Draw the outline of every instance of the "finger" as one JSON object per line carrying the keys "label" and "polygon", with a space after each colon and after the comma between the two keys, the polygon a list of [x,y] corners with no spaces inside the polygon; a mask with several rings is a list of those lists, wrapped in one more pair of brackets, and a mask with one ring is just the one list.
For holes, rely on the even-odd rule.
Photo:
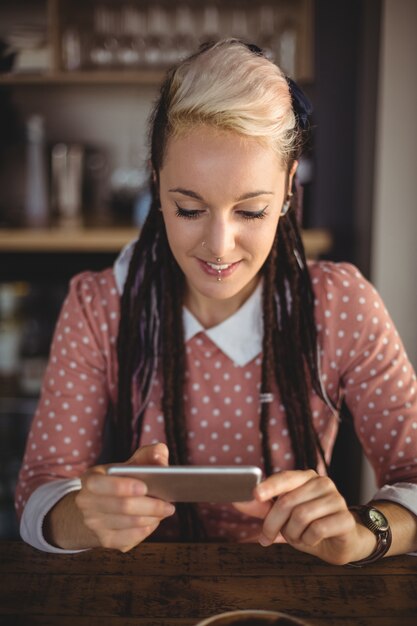
{"label": "finger", "polygon": [[[100,513],[133,516],[147,516],[159,518],[164,518],[175,514],[175,505],[156,498],[144,496],[145,497],[136,497],[114,498],[102,496],[104,497],[97,497],[94,502],[94,510]],[[91,508],[91,499],[86,497],[83,501],[81,494],[78,498],[80,508],[85,510]]]}
{"label": "finger", "polygon": [[159,465],[168,466],[169,460],[169,450],[165,443],[160,442],[160,443],[144,446],[135,451],[135,452],[127,462],[128,465]]}
{"label": "finger", "polygon": [[304,545],[314,547],[327,539],[334,538],[335,540],[344,536],[348,536],[355,529],[355,522],[348,510],[344,511],[339,511],[333,514],[327,515],[316,520],[311,523],[301,537],[300,540]]}
{"label": "finger", "polygon": [[160,518],[145,516],[131,516],[111,514],[95,516],[85,519],[85,524],[92,530],[97,533],[101,531],[106,531],[136,529],[144,528],[148,526],[155,526],[159,524],[161,520]]}
{"label": "finger", "polygon": [[152,525],[140,528],[121,530],[112,530],[99,534],[99,540],[102,546],[106,548],[118,549],[122,552],[126,552],[136,546],[147,538],[152,533],[153,533],[158,525]]}
{"label": "finger", "polygon": [[323,497],[325,499],[329,496],[330,500],[324,500],[329,504],[332,497],[337,503],[338,508],[342,507],[345,503],[342,497],[339,493],[334,483],[328,477],[315,475],[315,477],[298,487],[279,496],[274,506],[276,515],[281,517],[281,526],[291,517],[293,516],[298,507],[303,507],[299,509],[300,518],[299,523],[303,523],[303,514],[311,519],[318,517],[313,508],[313,501],[317,507]]}
{"label": "finger", "polygon": [[343,498],[336,493],[330,493],[316,499],[295,506],[291,513],[288,521],[285,525],[281,527],[281,531],[289,543],[295,543],[303,540],[302,538],[307,531],[310,525],[321,519],[339,512],[343,509],[344,502]]}
{"label": "finger", "polygon": [[240,512],[246,515],[260,519],[264,519],[269,512],[272,506],[272,502],[259,502],[256,500],[248,502],[239,502],[233,503],[233,506]]}
{"label": "finger", "polygon": [[[293,535],[299,537],[305,529],[305,525],[304,516],[308,515],[310,521],[318,516],[313,507],[312,502],[316,500],[318,502],[321,498],[325,498],[329,495],[336,501],[333,507],[340,508],[345,504],[343,498],[338,492],[333,482],[327,477],[318,476],[315,472],[313,477],[296,488],[280,495],[265,520],[262,534],[260,541],[262,545],[268,545],[273,542],[277,533],[281,531],[285,525],[288,535],[285,533],[286,538]],[[299,518],[292,528],[293,516],[297,507],[303,507],[299,509]],[[330,500],[326,502],[329,505]]]}
{"label": "finger", "polygon": [[[85,484],[90,491],[102,495],[115,495],[119,496],[138,495],[144,495],[147,491],[145,483],[136,478],[130,477],[107,477],[106,470],[111,465],[103,465],[92,468],[82,479],[82,484]],[[132,456],[126,464],[129,465],[158,465],[167,466],[169,461],[169,454],[168,447],[163,443],[158,443],[139,448]],[[108,482],[109,478],[112,482]]]}
{"label": "finger", "polygon": [[127,545],[121,548],[120,549],[121,552],[125,553],[127,552],[138,545],[138,544],[142,542],[154,532],[158,526],[150,525],[152,526],[145,527],[142,532],[139,541],[137,541],[132,545],[127,544]]}
{"label": "finger", "polygon": [[91,471],[82,480],[82,484],[90,493],[101,496],[127,497],[130,496],[144,496],[147,492],[147,487],[144,482],[136,478],[120,476],[113,476],[103,475],[101,472]]}
{"label": "finger", "polygon": [[276,497],[282,494],[293,490],[318,476],[314,470],[295,470],[293,471],[287,471],[279,472],[270,476],[258,485],[255,489],[255,497],[262,502]]}

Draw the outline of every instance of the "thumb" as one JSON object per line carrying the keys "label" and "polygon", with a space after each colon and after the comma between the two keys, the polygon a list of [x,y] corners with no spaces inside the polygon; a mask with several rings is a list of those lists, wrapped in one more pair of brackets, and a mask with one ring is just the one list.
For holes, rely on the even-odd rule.
{"label": "thumb", "polygon": [[155,465],[168,466],[169,462],[169,451],[167,446],[163,443],[154,444],[143,446],[137,449],[126,463],[129,465]]}

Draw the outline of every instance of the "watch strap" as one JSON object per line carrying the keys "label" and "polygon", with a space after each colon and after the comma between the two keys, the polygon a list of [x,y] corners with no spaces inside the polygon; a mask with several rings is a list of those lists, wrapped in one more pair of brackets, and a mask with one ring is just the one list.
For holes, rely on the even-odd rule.
{"label": "watch strap", "polygon": [[357,514],[361,523],[375,534],[377,540],[377,544],[375,549],[369,556],[359,560],[348,563],[349,566],[360,567],[373,563],[381,559],[386,554],[390,547],[392,542],[392,532],[388,523],[385,529],[381,529],[369,518],[369,512],[373,509],[375,510],[386,519],[385,515],[383,514],[374,507],[370,505],[349,506],[349,510]]}

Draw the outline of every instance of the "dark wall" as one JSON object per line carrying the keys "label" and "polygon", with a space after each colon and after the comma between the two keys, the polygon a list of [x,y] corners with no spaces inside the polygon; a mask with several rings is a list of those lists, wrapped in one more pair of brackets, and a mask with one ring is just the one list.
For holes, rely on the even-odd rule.
{"label": "dark wall", "polygon": [[368,276],[369,269],[370,226],[372,208],[372,178],[374,154],[380,18],[381,2],[377,0],[315,0],[315,76],[314,93],[315,107],[314,122],[317,126],[315,133],[315,182],[313,191],[314,213],[314,226],[330,227],[335,237],[335,248],[331,258],[354,262]]}
{"label": "dark wall", "polygon": [[[371,237],[374,156],[378,75],[379,36],[381,4],[379,0],[353,0],[342,2],[338,0],[315,0],[315,66],[314,99],[315,109],[313,121],[315,125],[314,136],[315,175],[312,195],[314,211],[311,225],[331,228],[335,243],[331,259],[354,262],[365,275],[369,276]],[[331,467],[332,475],[348,502],[358,502],[362,454],[347,409],[343,417],[335,448]]]}

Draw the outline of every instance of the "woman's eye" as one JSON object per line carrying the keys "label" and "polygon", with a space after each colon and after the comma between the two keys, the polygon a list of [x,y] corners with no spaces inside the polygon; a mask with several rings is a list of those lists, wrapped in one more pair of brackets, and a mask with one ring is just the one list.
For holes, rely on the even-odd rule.
{"label": "woman's eye", "polygon": [[[201,216],[204,212],[204,210],[198,209],[184,209],[176,203],[176,216],[187,219],[195,219]],[[263,219],[266,215],[266,209],[268,208],[267,206],[259,211],[247,211],[241,210],[236,213],[241,217],[246,220]]]}
{"label": "woman's eye", "polygon": [[176,205],[177,209],[176,210],[176,216],[188,219],[193,219],[198,218],[202,211],[198,210],[188,210],[181,208],[177,203]]}
{"label": "woman's eye", "polygon": [[264,207],[262,210],[258,211],[239,211],[240,216],[244,219],[250,220],[255,219],[261,219],[265,217],[266,215],[266,211],[267,207]]}

